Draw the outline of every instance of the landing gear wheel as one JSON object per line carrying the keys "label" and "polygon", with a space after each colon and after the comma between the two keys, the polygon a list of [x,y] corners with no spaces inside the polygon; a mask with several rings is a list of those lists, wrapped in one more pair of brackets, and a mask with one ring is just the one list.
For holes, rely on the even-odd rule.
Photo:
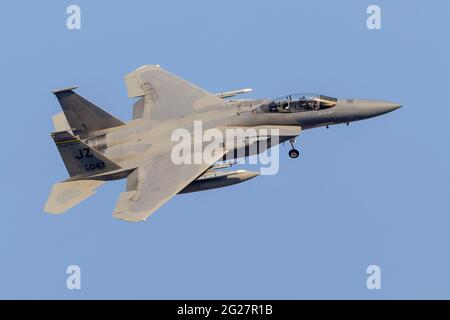
{"label": "landing gear wheel", "polygon": [[298,150],[294,149],[291,149],[289,152],[289,156],[294,159],[297,158],[298,158],[299,154],[300,154]]}

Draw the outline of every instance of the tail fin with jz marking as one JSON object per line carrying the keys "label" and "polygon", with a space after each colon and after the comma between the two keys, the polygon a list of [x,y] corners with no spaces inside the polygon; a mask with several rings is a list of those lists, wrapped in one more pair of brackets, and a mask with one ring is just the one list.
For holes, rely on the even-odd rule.
{"label": "tail fin with jz marking", "polygon": [[120,169],[121,167],[96,150],[92,148],[78,138],[67,131],[60,132],[56,132],[51,134],[54,141],[63,160],[67,170],[70,176],[80,178],[87,177],[104,173]]}

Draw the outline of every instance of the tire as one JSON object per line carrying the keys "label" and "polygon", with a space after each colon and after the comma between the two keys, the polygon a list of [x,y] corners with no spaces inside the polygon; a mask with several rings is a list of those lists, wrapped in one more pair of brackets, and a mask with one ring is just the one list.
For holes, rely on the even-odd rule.
{"label": "tire", "polygon": [[294,149],[291,149],[289,152],[289,156],[294,159],[297,158],[298,158],[299,154],[300,154],[298,150]]}

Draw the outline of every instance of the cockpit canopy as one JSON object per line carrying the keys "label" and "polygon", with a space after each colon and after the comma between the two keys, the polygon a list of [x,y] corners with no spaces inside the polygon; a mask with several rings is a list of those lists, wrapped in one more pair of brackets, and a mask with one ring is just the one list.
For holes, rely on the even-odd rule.
{"label": "cockpit canopy", "polygon": [[293,112],[314,111],[326,109],[333,107],[337,104],[337,99],[335,98],[317,94],[292,94],[285,96],[275,99],[271,104],[267,105],[267,111],[272,112],[281,112],[286,113]]}

